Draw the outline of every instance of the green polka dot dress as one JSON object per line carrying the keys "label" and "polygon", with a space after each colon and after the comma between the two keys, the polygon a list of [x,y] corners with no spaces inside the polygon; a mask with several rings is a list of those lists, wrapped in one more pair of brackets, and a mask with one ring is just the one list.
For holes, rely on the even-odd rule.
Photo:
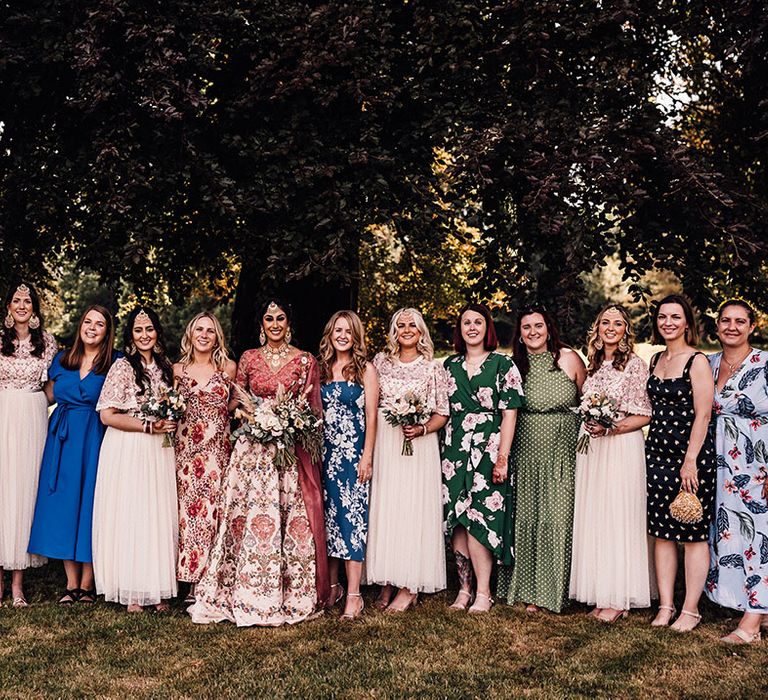
{"label": "green polka dot dress", "polygon": [[516,488],[515,496],[514,567],[502,566],[499,571],[497,594],[499,599],[510,604],[521,601],[560,613],[567,599],[570,572],[575,480],[576,443],[579,425],[577,415],[569,409],[578,405],[578,389],[568,375],[554,366],[552,353],[529,355],[530,368],[524,384],[527,406],[520,411],[511,456]]}

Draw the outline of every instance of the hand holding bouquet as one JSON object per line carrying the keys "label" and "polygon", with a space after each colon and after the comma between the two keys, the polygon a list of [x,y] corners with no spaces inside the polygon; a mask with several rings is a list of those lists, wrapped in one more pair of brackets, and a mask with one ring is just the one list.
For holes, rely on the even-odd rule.
{"label": "hand holding bouquet", "polygon": [[[175,389],[161,385],[156,393],[149,397],[141,407],[141,413],[145,420],[153,421],[167,421],[178,422],[183,416],[187,407],[184,397]],[[163,442],[163,447],[170,447],[174,444],[171,433],[166,433]]]}
{"label": "hand holding bouquet", "polygon": [[[585,423],[591,423],[603,426],[606,430],[614,427],[618,416],[618,410],[615,401],[602,393],[595,393],[583,396],[579,406],[571,409]],[[590,434],[584,433],[577,442],[577,452],[585,454],[589,451]]]}
{"label": "hand holding bouquet", "polygon": [[241,435],[275,449],[275,464],[280,468],[294,465],[297,459],[294,447],[297,443],[307,451],[313,461],[321,460],[322,438],[322,421],[312,412],[307,396],[309,389],[297,397],[280,385],[274,398],[265,398],[252,395],[235,385],[235,389],[240,405],[235,412],[235,418],[242,421],[241,426],[232,432],[231,439],[234,444]]}
{"label": "hand holding bouquet", "polygon": [[[407,391],[404,395],[386,403],[383,408],[384,416],[387,422],[394,427],[400,427],[420,425],[425,425],[431,416],[431,412],[427,409],[425,399],[412,391]],[[401,454],[405,456],[413,456],[413,447],[411,438],[405,437],[403,443]]]}

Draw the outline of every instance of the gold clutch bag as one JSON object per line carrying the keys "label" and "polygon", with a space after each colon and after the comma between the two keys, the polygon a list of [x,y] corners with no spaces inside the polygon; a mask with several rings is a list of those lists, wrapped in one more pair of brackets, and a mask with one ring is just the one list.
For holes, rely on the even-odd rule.
{"label": "gold clutch bag", "polygon": [[692,524],[700,522],[703,518],[703,507],[698,497],[694,494],[681,490],[670,506],[670,513],[674,519],[684,524]]}

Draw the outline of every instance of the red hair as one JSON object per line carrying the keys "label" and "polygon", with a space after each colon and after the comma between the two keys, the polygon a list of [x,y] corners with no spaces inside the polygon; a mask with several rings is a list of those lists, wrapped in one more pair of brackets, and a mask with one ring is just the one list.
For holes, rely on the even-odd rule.
{"label": "red hair", "polygon": [[461,323],[463,314],[468,311],[473,311],[483,316],[486,322],[486,331],[483,343],[485,351],[494,351],[498,346],[498,341],[494,323],[489,308],[483,304],[469,303],[463,307],[459,313],[454,327],[453,340],[453,345],[456,352],[462,355],[466,353],[466,345],[461,332]]}

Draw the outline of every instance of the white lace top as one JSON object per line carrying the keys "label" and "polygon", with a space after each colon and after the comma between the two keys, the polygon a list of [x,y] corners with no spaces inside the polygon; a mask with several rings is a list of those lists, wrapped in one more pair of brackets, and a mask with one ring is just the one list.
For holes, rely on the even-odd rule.
{"label": "white lace top", "polygon": [[156,392],[159,386],[165,384],[160,368],[154,363],[145,368],[150,384],[143,394],[139,394],[140,390],[136,382],[134,370],[126,358],[120,358],[113,363],[107,375],[96,407],[97,412],[107,408],[112,408],[139,418],[141,414],[140,406]]}
{"label": "white lace top", "polygon": [[57,345],[53,336],[47,332],[43,332],[45,346],[42,357],[32,356],[33,348],[30,337],[18,343],[15,353],[9,357],[0,353],[0,391],[10,390],[35,392],[42,390],[43,384],[48,380],[48,369],[57,351]]}
{"label": "white lace top", "polygon": [[426,360],[421,354],[415,361],[407,363],[383,353],[379,353],[374,357],[373,363],[379,374],[380,386],[380,406],[391,400],[401,397],[409,390],[424,398],[431,413],[437,413],[445,416],[450,415],[446,373],[441,363]]}
{"label": "white lace top", "polygon": [[649,416],[653,413],[646,388],[649,375],[648,366],[640,357],[632,354],[623,371],[615,370],[611,361],[605,361],[595,374],[586,378],[582,390],[582,394],[602,393],[616,401],[618,409],[623,417],[629,415],[636,415]]}

